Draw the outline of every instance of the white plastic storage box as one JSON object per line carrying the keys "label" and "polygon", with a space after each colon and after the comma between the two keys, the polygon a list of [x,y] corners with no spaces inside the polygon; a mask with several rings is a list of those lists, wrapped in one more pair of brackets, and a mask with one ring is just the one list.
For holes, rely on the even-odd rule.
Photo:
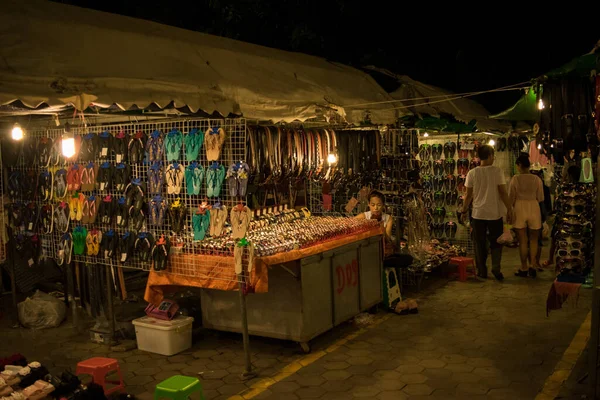
{"label": "white plastic storage box", "polygon": [[168,356],[176,354],[192,347],[192,324],[195,318],[179,316],[170,321],[157,319],[146,316],[132,321],[135,327],[137,346],[141,350]]}

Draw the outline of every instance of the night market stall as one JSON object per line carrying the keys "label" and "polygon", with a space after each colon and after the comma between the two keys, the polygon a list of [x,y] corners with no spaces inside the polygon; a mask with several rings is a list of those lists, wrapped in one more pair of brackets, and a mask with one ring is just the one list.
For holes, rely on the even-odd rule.
{"label": "night market stall", "polygon": [[[124,17],[41,1],[32,3],[9,2],[1,16],[1,37],[43,35],[46,43],[19,40],[1,50],[13,69],[1,71],[0,111],[13,138],[2,140],[12,157],[4,159],[10,244],[13,256],[5,265],[18,287],[22,282],[19,271],[36,271],[43,259],[52,259],[68,274],[68,290],[93,317],[107,319],[109,328],[92,330],[91,339],[113,344],[115,329],[112,302],[115,295],[127,299],[126,272],[132,270],[149,272],[146,297],[152,305],[147,313],[160,318],[173,318],[174,303],[161,303],[165,294],[175,287],[190,286],[205,288],[202,305],[204,326],[244,332],[247,346],[246,318],[252,332],[304,342],[381,301],[381,231],[377,222],[330,216],[311,216],[303,183],[310,179],[325,182],[344,178],[348,172],[335,167],[339,158],[343,165],[347,153],[336,146],[347,137],[337,127],[361,122],[391,124],[402,114],[375,104],[390,98],[366,73],[306,55],[283,52]],[[263,301],[271,295],[296,315],[286,323],[298,327],[292,335],[264,329],[265,318],[274,326],[285,326],[277,315],[268,315]],[[302,303],[284,303],[279,287],[295,288]],[[46,55],[69,62],[42,65],[34,60]],[[232,306],[230,314],[210,311],[220,303]],[[369,154],[371,169],[379,166],[379,151]],[[323,311],[317,320],[305,311],[310,307]],[[345,111],[341,104],[371,104]],[[246,309],[246,297],[257,301]],[[377,134],[364,139],[376,144]],[[295,200],[304,191],[304,204]],[[288,126],[273,123],[297,121]]]}

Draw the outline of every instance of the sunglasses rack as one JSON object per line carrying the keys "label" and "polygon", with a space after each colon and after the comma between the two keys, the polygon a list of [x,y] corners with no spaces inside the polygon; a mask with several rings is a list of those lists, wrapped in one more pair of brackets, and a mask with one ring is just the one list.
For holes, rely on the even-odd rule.
{"label": "sunglasses rack", "polygon": [[584,283],[593,269],[594,251],[594,224],[595,220],[596,188],[594,184],[577,183],[573,184],[563,183],[557,186],[557,196],[555,202],[556,215],[553,230],[556,251],[555,255],[557,280],[563,282]]}
{"label": "sunglasses rack", "polygon": [[[24,141],[18,163],[9,169],[10,210],[19,215],[9,219],[15,229],[35,242],[41,256],[59,260],[59,264],[65,264],[65,249],[73,244],[71,261],[149,271],[154,263],[155,271],[166,270],[171,274],[222,281],[229,285],[238,281],[231,267],[234,262],[234,241],[226,239],[231,229],[228,222],[229,210],[246,201],[245,196],[240,196],[239,185],[243,177],[231,180],[226,177],[229,166],[243,164],[246,156],[246,123],[244,119],[169,119],[129,123],[116,123],[91,126],[75,126],[71,128],[78,152],[72,159],[64,159],[60,150],[64,129],[42,129],[30,132]],[[98,142],[93,151],[83,154],[87,139]],[[139,139],[138,160],[127,144]],[[210,212],[216,216],[222,213],[214,229]],[[150,140],[154,145],[144,157],[144,149]],[[210,246],[203,246],[203,238],[213,238]],[[44,161],[49,156],[51,160],[49,167]],[[161,184],[152,184],[150,176]],[[168,150],[165,142],[174,145]],[[158,254],[168,254],[172,257],[163,257]],[[190,132],[197,136],[194,142]]]}

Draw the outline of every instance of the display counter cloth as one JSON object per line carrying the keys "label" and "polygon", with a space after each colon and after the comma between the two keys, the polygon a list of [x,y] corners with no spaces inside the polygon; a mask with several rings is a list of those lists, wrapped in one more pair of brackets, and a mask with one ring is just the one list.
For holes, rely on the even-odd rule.
{"label": "display counter cloth", "polygon": [[[144,298],[148,302],[158,306],[166,294],[175,292],[186,286],[224,290],[237,290],[238,286],[235,275],[235,262],[233,256],[229,257],[189,254],[171,254],[168,265],[200,265],[217,264],[221,266],[217,271],[216,267],[213,272],[197,277],[174,274],[162,271],[160,272],[150,271]],[[254,265],[250,273],[250,283],[254,288],[254,293],[264,293],[268,291],[268,268],[307,257],[330,250],[371,237],[384,234],[380,227],[357,234],[353,234],[331,240],[302,249],[276,254],[271,256],[259,257],[254,257]]]}

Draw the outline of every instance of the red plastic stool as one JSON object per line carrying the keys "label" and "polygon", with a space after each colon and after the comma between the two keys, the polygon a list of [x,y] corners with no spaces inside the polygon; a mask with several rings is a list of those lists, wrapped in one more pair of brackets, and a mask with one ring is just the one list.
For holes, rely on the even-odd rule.
{"label": "red plastic stool", "polygon": [[468,274],[467,267],[471,266],[470,276],[475,277],[477,276],[476,266],[473,258],[465,257],[454,257],[449,260],[449,265],[457,265],[457,272],[449,275],[454,276],[458,275],[460,282],[464,282],[468,279]]}
{"label": "red plastic stool", "polygon": [[[76,375],[86,374],[92,376],[92,380],[93,382],[102,386],[104,390],[105,395],[108,395],[114,392],[119,391],[124,392],[125,388],[119,364],[116,359],[99,357],[95,357],[77,363]],[[106,381],[106,375],[112,372],[118,373],[119,381]],[[114,385],[116,385],[109,388],[105,387],[107,383]]]}

